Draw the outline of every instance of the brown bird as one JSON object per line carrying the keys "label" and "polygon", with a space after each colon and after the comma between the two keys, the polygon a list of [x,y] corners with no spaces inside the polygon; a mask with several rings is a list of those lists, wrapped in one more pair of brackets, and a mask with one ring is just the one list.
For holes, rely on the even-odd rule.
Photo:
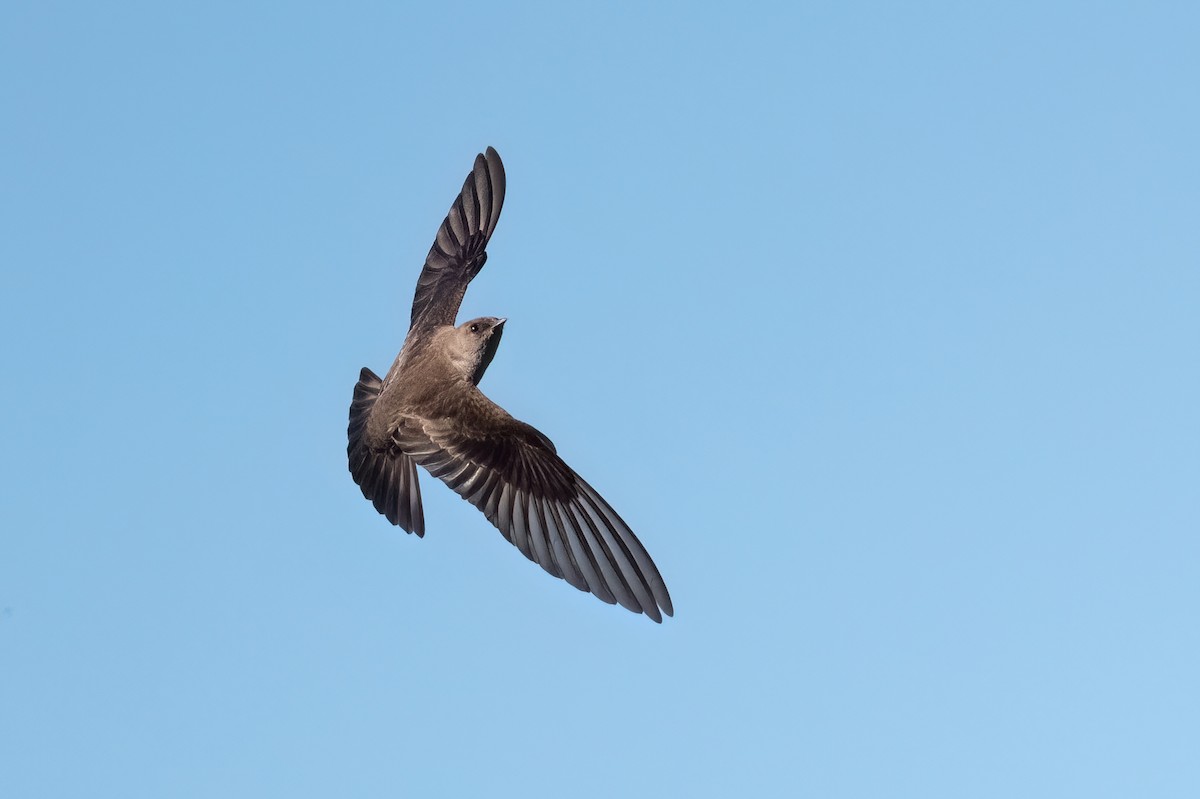
{"label": "brown bird", "polygon": [[505,173],[499,154],[491,148],[479,156],[437,234],[417,283],[409,331],[401,350],[384,379],[363,367],[350,408],[347,448],[350,472],[364,495],[392,523],[423,537],[424,516],[415,466],[419,464],[480,510],[526,557],[577,588],[660,622],[663,614],[674,615],[671,600],[660,573],[640,541],[608,503],[558,456],[552,441],[535,428],[512,417],[477,388],[498,347],[506,319],[482,316],[455,327],[455,319],[468,285],[487,262],[486,246],[495,230],[505,195]]}

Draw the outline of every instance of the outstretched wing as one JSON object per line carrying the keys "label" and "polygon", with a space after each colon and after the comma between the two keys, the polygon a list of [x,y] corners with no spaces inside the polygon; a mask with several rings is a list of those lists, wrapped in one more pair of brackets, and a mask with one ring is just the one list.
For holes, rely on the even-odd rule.
{"label": "outstretched wing", "polygon": [[427,257],[416,288],[410,328],[453,324],[467,287],[486,262],[486,246],[497,225],[505,194],[505,173],[500,157],[493,148],[488,147],[485,154],[477,155],[472,170],[441,226]]}
{"label": "outstretched wing", "polygon": [[479,509],[524,555],[554,575],[610,604],[617,603],[661,623],[661,612],[673,616],[673,607],[663,579],[641,542],[608,503],[557,455],[550,440],[530,426],[512,418],[478,393],[477,398],[491,406],[488,423],[469,431],[449,420],[405,419],[395,435],[397,443],[413,459]]}

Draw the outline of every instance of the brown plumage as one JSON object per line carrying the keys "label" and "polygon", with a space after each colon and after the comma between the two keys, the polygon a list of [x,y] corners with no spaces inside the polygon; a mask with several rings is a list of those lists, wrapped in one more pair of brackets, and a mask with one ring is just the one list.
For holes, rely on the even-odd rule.
{"label": "brown plumage", "polygon": [[395,362],[382,380],[367,368],[362,369],[350,409],[348,456],[350,472],[365,496],[390,522],[423,537],[424,518],[415,466],[419,464],[480,510],[526,557],[578,588],[661,622],[662,614],[673,615],[672,603],[661,574],[638,539],[611,506],[559,457],[551,440],[531,426],[513,418],[476,388],[500,344],[505,318],[483,317],[453,326],[467,286],[487,261],[486,247],[496,227],[505,194],[505,170],[494,148],[479,156],[439,230],[418,281],[408,335]]}

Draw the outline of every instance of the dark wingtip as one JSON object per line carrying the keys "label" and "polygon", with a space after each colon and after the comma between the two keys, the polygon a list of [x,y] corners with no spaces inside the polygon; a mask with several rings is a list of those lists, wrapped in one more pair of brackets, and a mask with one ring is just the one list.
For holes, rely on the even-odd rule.
{"label": "dark wingtip", "polygon": [[[668,592],[664,583],[660,579],[661,592],[662,596],[658,599],[658,603],[663,613],[669,617],[673,617],[674,613],[673,604]],[[659,592],[655,591],[656,595]]]}
{"label": "dark wingtip", "polygon": [[485,158],[487,162],[492,194],[492,213],[487,225],[487,236],[490,238],[497,224],[506,193],[506,176],[503,163],[497,151],[490,146],[486,148]]}

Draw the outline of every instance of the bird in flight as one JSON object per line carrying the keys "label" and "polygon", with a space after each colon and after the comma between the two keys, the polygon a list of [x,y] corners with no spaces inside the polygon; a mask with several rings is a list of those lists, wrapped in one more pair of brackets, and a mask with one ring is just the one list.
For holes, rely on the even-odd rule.
{"label": "bird in flight", "polygon": [[612,507],[559,457],[552,442],[535,428],[516,419],[484,395],[477,386],[496,353],[506,319],[480,317],[454,326],[467,286],[487,262],[486,247],[496,227],[505,196],[505,173],[499,154],[490,147],[479,156],[438,231],[417,283],[409,331],[399,354],[383,379],[363,367],[350,406],[347,449],[350,473],[364,495],[387,520],[420,537],[424,535],[424,517],[416,470],[418,464],[480,510],[526,557],[577,588],[660,622],[663,614],[673,615],[673,605],[662,577],[643,545]]}

